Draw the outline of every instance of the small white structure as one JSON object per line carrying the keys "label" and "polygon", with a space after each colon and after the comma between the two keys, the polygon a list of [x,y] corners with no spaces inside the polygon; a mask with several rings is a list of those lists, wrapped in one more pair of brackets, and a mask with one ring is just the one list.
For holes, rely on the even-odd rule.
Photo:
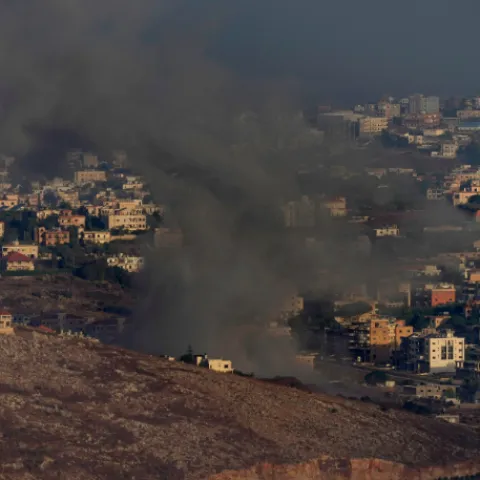
{"label": "small white structure", "polygon": [[398,237],[400,233],[399,229],[397,225],[388,225],[390,226],[385,226],[381,228],[376,228],[374,229],[376,237],[386,237],[384,236]]}
{"label": "small white structure", "polygon": [[233,373],[232,361],[223,359],[211,359],[206,355],[198,355],[195,357],[196,365],[199,366],[205,367],[216,372],[223,373]]}
{"label": "small white structure", "polygon": [[217,359],[207,359],[208,363],[208,367],[210,370],[214,370],[215,372],[226,373],[233,373],[233,369],[231,360]]}

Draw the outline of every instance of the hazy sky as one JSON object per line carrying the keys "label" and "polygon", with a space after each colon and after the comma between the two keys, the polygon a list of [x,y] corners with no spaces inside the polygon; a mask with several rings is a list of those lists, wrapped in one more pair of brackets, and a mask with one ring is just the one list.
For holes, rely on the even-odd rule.
{"label": "hazy sky", "polygon": [[304,93],[322,98],[368,100],[384,93],[403,94],[415,91],[442,95],[461,94],[475,94],[480,91],[478,78],[480,73],[476,44],[480,4],[477,0],[404,0],[400,1],[382,0],[306,0],[294,1],[286,0],[264,1],[246,0],[237,4],[235,13],[224,26],[217,40],[217,52],[229,65],[244,73],[288,75],[299,79]]}

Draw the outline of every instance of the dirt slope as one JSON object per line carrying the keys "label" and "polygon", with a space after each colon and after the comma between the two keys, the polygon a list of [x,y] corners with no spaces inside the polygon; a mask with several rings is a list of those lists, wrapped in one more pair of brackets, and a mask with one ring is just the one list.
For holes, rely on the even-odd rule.
{"label": "dirt slope", "polygon": [[[295,478],[300,479],[353,478],[350,467],[345,470],[346,460],[337,460],[346,476],[321,476],[318,469],[292,470],[293,466],[333,457],[340,459],[379,459],[415,467],[446,464],[452,465],[471,460],[468,472],[480,467],[480,441],[470,429],[395,411],[383,412],[375,405],[309,393],[256,380],[220,374],[174,362],[96,344],[87,340],[67,339],[43,335],[31,336],[23,331],[22,337],[0,337],[0,479],[105,479],[168,480],[216,478]],[[284,464],[290,465],[287,477],[279,469]],[[402,477],[370,476],[354,478],[398,478]],[[234,475],[227,470],[244,471]]]}

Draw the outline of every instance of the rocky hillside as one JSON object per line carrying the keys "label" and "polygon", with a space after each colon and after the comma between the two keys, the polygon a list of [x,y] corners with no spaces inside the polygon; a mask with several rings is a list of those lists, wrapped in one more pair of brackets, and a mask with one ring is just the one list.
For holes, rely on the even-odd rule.
{"label": "rocky hillside", "polygon": [[374,405],[311,393],[233,375],[216,374],[207,370],[98,344],[87,340],[67,339],[35,333],[22,329],[17,336],[0,337],[0,479],[63,479],[67,480],[118,479],[155,480],[298,479],[428,479],[480,472],[480,443],[476,434],[467,428],[392,410],[384,412]]}

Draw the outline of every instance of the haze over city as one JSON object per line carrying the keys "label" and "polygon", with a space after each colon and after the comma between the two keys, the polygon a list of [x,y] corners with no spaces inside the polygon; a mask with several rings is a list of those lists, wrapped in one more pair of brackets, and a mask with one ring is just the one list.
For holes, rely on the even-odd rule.
{"label": "haze over city", "polygon": [[239,2],[172,0],[0,1],[0,394],[1,452],[4,464],[0,479],[179,479],[356,478],[479,478],[480,325],[480,98],[474,36],[480,3],[471,1],[430,0],[396,3],[373,0]]}

